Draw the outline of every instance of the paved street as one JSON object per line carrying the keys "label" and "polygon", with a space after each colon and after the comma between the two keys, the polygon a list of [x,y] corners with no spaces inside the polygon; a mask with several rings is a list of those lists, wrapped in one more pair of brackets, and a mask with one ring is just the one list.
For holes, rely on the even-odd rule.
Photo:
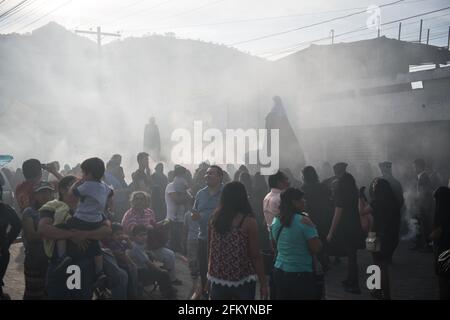
{"label": "paved street", "polygon": [[[394,256],[394,262],[391,268],[390,273],[392,296],[393,299],[409,300],[422,299],[420,300],[437,299],[438,295],[437,286],[437,281],[433,272],[433,261],[432,254],[426,253],[420,253],[409,250],[410,243],[401,242]],[[346,260],[342,259],[339,265],[333,267],[327,274],[326,280],[327,286],[327,299],[332,300],[355,300],[372,299],[365,285],[367,277],[366,270],[367,266],[373,263],[369,252],[361,250],[358,255],[360,281],[362,290],[362,295],[356,295],[347,293],[342,289],[341,282],[345,277],[346,273]],[[5,280],[6,286],[5,291],[9,293],[13,299],[22,299],[24,285],[23,268],[23,253],[21,244],[16,244],[11,248],[12,256]],[[183,281],[183,285],[178,287],[178,299],[186,299],[189,295],[191,287],[191,282],[186,261],[179,257],[177,259],[177,277]],[[159,292],[152,293],[152,298],[157,300]]]}

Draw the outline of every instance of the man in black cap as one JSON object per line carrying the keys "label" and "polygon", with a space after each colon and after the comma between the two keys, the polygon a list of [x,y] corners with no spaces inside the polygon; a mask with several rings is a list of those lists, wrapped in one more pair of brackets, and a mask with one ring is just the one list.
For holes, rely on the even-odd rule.
{"label": "man in black cap", "polygon": [[343,176],[346,172],[346,167],[347,169],[348,164],[343,162],[338,162],[333,166],[334,176],[333,176],[322,181],[322,184],[326,185],[332,192],[332,196],[334,193],[338,179]]}
{"label": "man in black cap", "polygon": [[348,164],[344,162],[337,162],[333,167],[334,172],[337,178],[339,178],[343,176],[346,172],[346,170],[348,166]]}
{"label": "man in black cap", "polygon": [[[344,162],[338,162],[333,166],[334,176],[333,176],[322,181],[322,184],[326,186],[331,192],[331,199],[334,203],[336,189],[339,179],[345,174],[348,164]],[[335,256],[334,263],[336,265],[340,263],[340,257],[343,256],[343,250],[340,246],[328,244],[328,250],[329,256]]]}
{"label": "man in black cap", "polygon": [[336,183],[339,178],[343,176],[346,172],[346,167],[347,169],[348,164],[343,162],[338,162],[340,163],[337,163],[333,166],[334,176],[328,178],[322,181],[322,184],[326,185],[329,188],[333,191]]}

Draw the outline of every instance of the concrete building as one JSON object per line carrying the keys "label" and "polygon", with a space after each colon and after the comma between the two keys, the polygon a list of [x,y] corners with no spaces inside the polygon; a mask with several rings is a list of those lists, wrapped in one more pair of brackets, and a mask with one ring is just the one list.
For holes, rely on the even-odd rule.
{"label": "concrete building", "polygon": [[376,39],[330,45],[315,45],[286,57],[276,62],[277,72],[283,75],[279,77],[278,91],[281,96],[286,98],[291,120],[301,141],[308,162],[318,166],[326,159],[331,162],[346,161],[353,164],[355,170],[367,170],[369,162],[373,168],[379,161],[388,160],[394,161],[394,169],[402,167],[404,171],[412,170],[410,165],[414,159],[419,157],[423,158],[446,177],[450,176],[450,66],[450,51],[446,48],[406,42],[381,37]]}

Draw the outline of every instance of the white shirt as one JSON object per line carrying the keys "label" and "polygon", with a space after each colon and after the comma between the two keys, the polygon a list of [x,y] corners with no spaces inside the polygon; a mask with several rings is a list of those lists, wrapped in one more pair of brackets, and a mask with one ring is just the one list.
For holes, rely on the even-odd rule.
{"label": "white shirt", "polygon": [[271,190],[266,196],[263,201],[263,209],[265,220],[268,228],[272,225],[272,224],[274,217],[279,215],[280,211],[279,207],[281,202],[280,195],[282,191],[282,190],[274,188],[271,189]]}
{"label": "white shirt", "polygon": [[170,195],[170,194],[178,192],[176,190],[176,186],[174,182],[172,182],[167,185],[165,192],[165,199],[167,208],[167,212],[166,219],[173,221],[182,222],[184,222],[184,215],[186,211],[186,209],[184,205],[180,205],[175,202]]}

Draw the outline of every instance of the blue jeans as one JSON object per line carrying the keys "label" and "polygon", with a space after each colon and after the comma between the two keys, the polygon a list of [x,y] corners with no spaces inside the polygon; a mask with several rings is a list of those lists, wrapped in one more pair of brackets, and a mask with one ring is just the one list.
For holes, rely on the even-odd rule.
{"label": "blue jeans", "polygon": [[105,273],[108,278],[111,287],[112,299],[117,300],[126,300],[127,298],[128,276],[127,271],[119,267],[116,260],[114,256],[103,252],[104,269]]}
{"label": "blue jeans", "polygon": [[46,290],[47,288],[48,299],[53,300],[92,300],[93,296],[95,277],[95,269],[94,258],[83,258],[85,259],[75,260],[71,263],[80,267],[80,289],[68,289],[67,284],[67,279],[70,275],[63,272],[58,273],[54,271],[57,264],[55,260],[50,260],[47,275]]}
{"label": "blue jeans", "polygon": [[118,272],[118,276],[120,280],[119,284],[111,289],[112,297],[112,299],[117,300],[125,300],[128,298],[127,295],[128,279],[128,275],[126,271],[122,269],[119,268],[117,272]]}
{"label": "blue jeans", "polygon": [[212,300],[230,300],[234,299],[239,300],[254,300],[256,292],[256,281],[252,281],[236,287],[231,287],[213,283],[211,283],[210,298]]}

